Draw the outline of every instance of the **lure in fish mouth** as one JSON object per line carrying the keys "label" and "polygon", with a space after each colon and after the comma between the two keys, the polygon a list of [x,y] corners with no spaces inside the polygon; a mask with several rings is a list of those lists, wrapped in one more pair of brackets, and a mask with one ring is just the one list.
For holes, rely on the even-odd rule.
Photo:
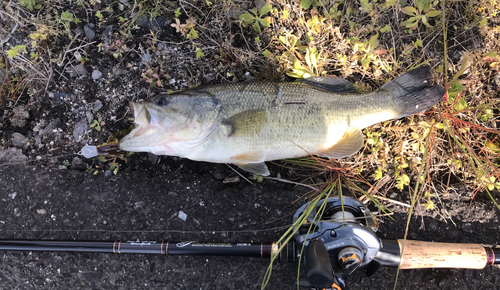
{"label": "lure in fish mouth", "polygon": [[444,88],[432,84],[432,71],[429,66],[422,66],[404,74],[371,93],[360,93],[347,80],[336,77],[314,77],[295,82],[282,83],[258,82],[221,84],[167,95],[162,94],[152,101],[139,103],[131,102],[136,127],[120,141],[119,146],[123,151],[150,152],[154,154],[184,157],[194,160],[218,163],[232,163],[247,171],[262,175],[269,175],[265,161],[305,156],[309,154],[331,158],[341,158],[353,155],[363,146],[363,136],[360,129],[383,121],[399,118],[424,111],[439,102],[445,93]]}

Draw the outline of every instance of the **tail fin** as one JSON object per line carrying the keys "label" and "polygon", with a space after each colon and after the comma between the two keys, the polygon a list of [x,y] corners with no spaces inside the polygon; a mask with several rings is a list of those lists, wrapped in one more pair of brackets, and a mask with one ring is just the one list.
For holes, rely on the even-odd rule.
{"label": "tail fin", "polygon": [[400,113],[399,118],[421,112],[433,106],[439,102],[446,92],[444,88],[440,86],[431,85],[432,77],[432,71],[430,67],[426,65],[409,71],[381,87],[380,89],[384,89],[390,91],[396,103],[400,104]]}

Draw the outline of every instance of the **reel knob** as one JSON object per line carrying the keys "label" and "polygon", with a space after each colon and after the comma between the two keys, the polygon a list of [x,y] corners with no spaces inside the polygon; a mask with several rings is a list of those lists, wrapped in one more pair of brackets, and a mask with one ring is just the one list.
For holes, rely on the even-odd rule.
{"label": "reel knob", "polygon": [[362,253],[358,248],[354,247],[346,247],[339,252],[338,256],[338,260],[339,264],[342,268],[344,273],[348,275],[354,272],[362,263],[364,257]]}

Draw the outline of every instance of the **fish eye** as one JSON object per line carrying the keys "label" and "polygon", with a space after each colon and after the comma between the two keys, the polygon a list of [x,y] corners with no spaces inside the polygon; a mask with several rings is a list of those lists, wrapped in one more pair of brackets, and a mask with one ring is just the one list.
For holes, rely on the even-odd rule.
{"label": "fish eye", "polygon": [[158,98],[156,102],[157,105],[162,106],[167,106],[169,102],[169,99],[165,96],[162,96],[158,97]]}

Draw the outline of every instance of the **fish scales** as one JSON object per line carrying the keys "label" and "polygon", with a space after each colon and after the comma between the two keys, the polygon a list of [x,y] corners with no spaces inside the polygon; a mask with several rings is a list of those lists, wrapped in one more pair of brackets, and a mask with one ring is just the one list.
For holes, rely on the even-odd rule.
{"label": "fish scales", "polygon": [[303,156],[305,151],[313,154],[318,147],[327,148],[331,146],[342,137],[343,133],[351,126],[363,128],[379,122],[396,117],[395,107],[397,106],[388,92],[375,92],[368,94],[337,94],[316,88],[300,83],[242,83],[218,85],[205,90],[221,101],[222,105],[226,111],[227,116],[231,116],[247,110],[261,109],[266,112],[266,124],[253,132],[252,138],[243,138],[232,140],[236,143],[242,142],[251,149],[268,148],[273,151],[267,158],[274,160],[275,156],[282,154],[295,156]]}
{"label": "fish scales", "polygon": [[334,77],[316,77],[297,82],[284,82],[280,83],[264,82],[228,83],[160,96],[154,102],[131,103],[137,127],[120,141],[120,149],[130,151],[144,151],[158,154],[179,156],[194,160],[221,163],[233,163],[250,172],[265,175],[269,174],[265,161],[304,156],[310,154],[332,158],[340,158],[352,155],[363,146],[362,128],[384,121],[420,112],[436,104],[444,94],[444,88],[430,84],[432,73],[429,67],[425,66],[406,73],[371,93],[359,93],[348,81]]}

